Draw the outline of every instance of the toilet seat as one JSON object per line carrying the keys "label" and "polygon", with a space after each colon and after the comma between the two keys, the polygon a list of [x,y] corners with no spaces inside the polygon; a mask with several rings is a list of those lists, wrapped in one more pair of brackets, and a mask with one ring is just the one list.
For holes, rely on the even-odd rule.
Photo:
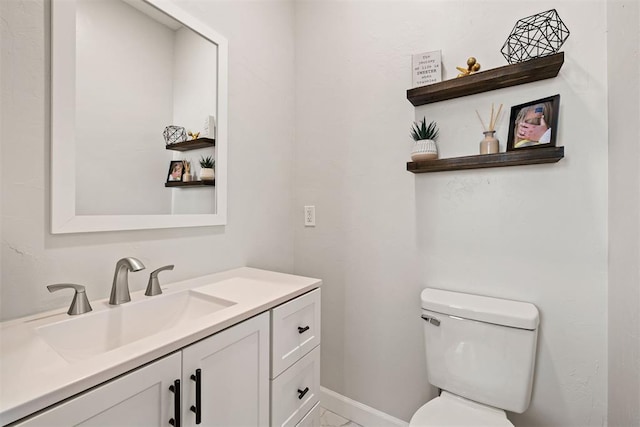
{"label": "toilet seat", "polygon": [[506,418],[506,413],[502,410],[477,403],[442,390],[441,396],[430,401],[425,404],[413,415],[409,424],[410,427],[443,427],[447,426],[470,427],[482,426],[503,427],[513,427],[513,424]]}

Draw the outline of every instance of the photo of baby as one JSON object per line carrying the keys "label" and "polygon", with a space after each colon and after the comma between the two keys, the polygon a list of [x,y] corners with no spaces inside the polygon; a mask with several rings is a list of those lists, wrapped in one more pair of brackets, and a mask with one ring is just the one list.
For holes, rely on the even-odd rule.
{"label": "photo of baby", "polygon": [[183,171],[184,166],[182,160],[176,160],[170,162],[170,166],[168,174],[167,181],[168,182],[182,181]]}
{"label": "photo of baby", "polygon": [[515,150],[523,148],[534,148],[542,146],[555,146],[555,128],[557,124],[559,101],[560,95],[555,96],[512,107],[511,112],[509,135],[507,146],[507,151]]}

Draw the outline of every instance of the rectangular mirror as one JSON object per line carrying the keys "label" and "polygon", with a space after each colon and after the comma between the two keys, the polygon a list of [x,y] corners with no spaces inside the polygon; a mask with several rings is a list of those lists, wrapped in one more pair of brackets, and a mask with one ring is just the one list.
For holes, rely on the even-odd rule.
{"label": "rectangular mirror", "polygon": [[[218,225],[226,224],[227,138],[227,40],[171,2],[163,0],[66,0],[52,2],[52,126],[51,177],[52,233],[66,233]],[[195,143],[167,144],[162,132],[170,125],[183,127],[185,132],[200,133]],[[190,161],[193,180],[175,182],[169,173],[170,162],[177,160]],[[200,158],[212,157],[215,161],[215,180],[200,181]]]}

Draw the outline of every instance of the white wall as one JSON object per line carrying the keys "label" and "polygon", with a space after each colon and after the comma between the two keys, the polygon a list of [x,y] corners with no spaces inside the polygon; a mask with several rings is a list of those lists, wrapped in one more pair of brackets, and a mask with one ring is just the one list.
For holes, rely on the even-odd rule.
{"label": "white wall", "polygon": [[1,177],[2,182],[0,303],[1,319],[7,319],[69,304],[71,295],[48,294],[44,285],[59,282],[84,283],[92,300],[109,296],[115,261],[124,256],[138,256],[147,267],[146,271],[129,276],[133,290],[145,289],[148,271],[172,262],[176,269],[162,274],[167,282],[244,265],[290,272],[293,267],[293,233],[291,225],[293,118],[293,7],[288,1],[251,1],[181,2],[186,9],[229,39],[230,53],[229,76],[229,177],[228,224],[223,227],[97,233],[52,236],[49,232],[49,169],[50,125],[49,2],[41,0],[0,1],[0,17],[2,52],[0,94],[2,113],[0,121],[2,154]]}
{"label": "white wall", "polygon": [[[216,105],[210,101],[217,99],[217,47],[212,42],[191,30],[183,27],[175,32],[175,54],[173,66],[174,74],[174,100],[173,123],[193,132],[203,132],[205,121],[210,115],[217,117]],[[172,213],[189,214],[216,213],[215,187],[192,188],[187,189],[177,188],[171,190],[172,194]],[[208,147],[201,149],[184,152],[174,152],[173,159],[187,159],[191,164],[191,173],[195,179],[200,175],[199,158],[211,156],[215,159],[215,148]]]}
{"label": "white wall", "polygon": [[[183,5],[230,40],[229,224],[225,227],[53,236],[48,233],[49,213],[49,3],[41,0],[0,1],[1,58],[0,71],[0,155],[1,319],[7,319],[68,304],[69,295],[48,295],[45,284],[64,281],[85,283],[91,299],[107,297],[115,261],[122,256],[140,256],[148,269],[174,262],[177,270],[164,273],[169,281],[242,265],[292,271],[323,278],[323,386],[406,420],[433,393],[426,384],[418,297],[422,287],[433,286],[530,301],[540,307],[542,319],[533,403],[526,415],[511,416],[517,425],[605,426],[607,369],[613,370],[609,381],[611,426],[636,418],[633,348],[628,352],[627,324],[638,317],[637,282],[625,281],[625,271],[638,257],[611,266],[611,309],[607,314],[607,153],[606,72],[603,53],[606,48],[604,2],[477,2],[447,1],[345,2],[299,1],[294,12],[290,1],[187,1]],[[491,102],[511,105],[556,93],[562,94],[558,143],[565,146],[567,156],[559,164],[436,174],[414,175],[403,170],[410,151],[408,131],[410,122],[427,114],[443,127],[440,145],[443,157],[475,153],[481,134],[473,109],[487,110]],[[441,48],[448,77],[472,54],[488,69],[505,63],[498,51],[516,19],[555,6],[572,33],[564,48],[567,60],[558,78],[413,109],[404,94],[410,83],[410,54]],[[612,256],[615,248],[637,250],[638,241],[624,239],[614,217],[625,221],[624,192],[611,195]],[[612,171],[623,161],[629,131],[619,127],[609,136],[620,143],[621,157],[611,159]],[[302,228],[302,205],[316,204],[318,226]],[[621,175],[637,181],[637,164],[630,158]],[[146,273],[130,276],[133,289],[144,288]],[[636,101],[630,99],[611,105],[611,111],[621,111]],[[637,226],[638,209],[630,211],[630,230]],[[611,351],[607,364],[607,318],[608,313]],[[504,121],[498,135],[504,145],[507,129]]]}
{"label": "white wall", "polygon": [[183,27],[175,32],[175,54],[173,64],[173,75],[174,81],[173,104],[174,108],[173,115],[174,122],[194,132],[202,132],[205,120],[209,115],[218,116],[214,106],[210,100],[217,98],[217,49],[215,44],[189,29]]}
{"label": "white wall", "polygon": [[173,98],[174,31],[121,1],[77,1],[76,26],[78,35],[76,47],[76,212],[81,215],[114,214],[171,214],[171,191],[164,187],[171,155],[164,147],[162,132],[165,126],[172,124]]}
{"label": "white wall", "polygon": [[[216,99],[218,78],[216,74],[218,61],[216,45],[195,32],[184,27],[175,32],[175,48],[176,52],[174,64],[173,123],[185,127],[187,131],[200,132],[204,130],[205,119],[211,116],[217,117],[216,104],[209,101]],[[190,188],[186,191],[182,188],[175,188],[171,190],[172,196],[172,212],[177,214],[208,213],[212,214],[216,213],[216,206],[215,187],[209,186],[198,188]],[[174,160],[183,159],[191,162],[191,174],[196,180],[200,173],[200,167],[199,158],[211,156],[215,159],[215,148],[208,147],[190,151],[173,152]]]}
{"label": "white wall", "polygon": [[640,66],[638,60],[628,60],[640,56],[640,6],[636,0],[609,0],[607,11],[608,26],[609,156],[609,313],[608,321],[609,345],[608,387],[609,391],[608,425],[622,427],[640,425],[640,274],[638,261],[640,256],[640,151],[638,147],[640,115]]}
{"label": "white wall", "polygon": [[[323,277],[323,324],[322,385],[355,400],[405,420],[433,394],[426,384],[419,304],[420,289],[430,286],[527,301],[537,304],[542,316],[532,405],[524,415],[509,415],[516,425],[596,426],[606,424],[607,334],[607,120],[605,1],[576,2],[432,1],[300,1],[296,3],[296,192],[294,214],[301,217],[302,205],[316,205],[318,227],[306,228],[296,221],[295,272]],[[404,97],[411,83],[410,54],[442,48],[445,77],[452,77],[471,54],[487,69],[506,64],[499,51],[517,19],[555,7],[572,33],[564,47],[567,58],[558,78],[415,108]],[[404,171],[410,153],[409,128],[411,121],[425,115],[441,125],[440,147],[442,158],[476,153],[482,134],[474,109],[488,114],[492,102],[507,107],[558,93],[562,95],[557,144],[565,146],[566,156],[559,164],[415,175]],[[507,133],[506,119],[497,133],[504,149]]]}

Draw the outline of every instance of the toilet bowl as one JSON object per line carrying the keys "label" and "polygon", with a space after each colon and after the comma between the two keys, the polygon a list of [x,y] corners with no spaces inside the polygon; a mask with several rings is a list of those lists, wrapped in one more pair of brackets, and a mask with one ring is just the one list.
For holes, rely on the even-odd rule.
{"label": "toilet bowl", "polygon": [[409,427],[465,427],[474,426],[513,427],[513,424],[507,419],[506,414],[503,410],[480,404],[450,393],[443,391],[441,395],[422,406],[413,416],[409,423]]}

